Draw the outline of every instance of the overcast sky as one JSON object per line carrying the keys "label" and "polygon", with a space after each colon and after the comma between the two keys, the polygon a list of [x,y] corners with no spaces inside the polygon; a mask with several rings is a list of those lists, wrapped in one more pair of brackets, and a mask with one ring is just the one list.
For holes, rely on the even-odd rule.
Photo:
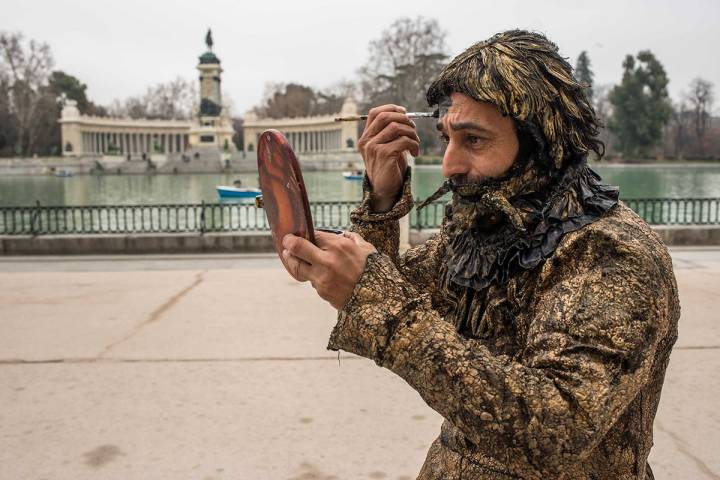
{"label": "overcast sky", "polygon": [[676,101],[694,77],[709,79],[720,89],[720,63],[717,56],[720,45],[720,0],[612,0],[585,2],[580,0],[430,1],[423,0],[341,1],[311,0],[217,1],[113,0],[3,0],[1,30],[22,32],[28,37],[50,44],[58,68],[76,76],[88,85],[89,98],[99,104],[109,104],[113,99],[142,94],[147,86],[180,77],[196,80],[197,57],[205,51],[204,38],[208,26],[214,31],[215,51],[223,63],[223,94],[230,98],[238,115],[260,102],[266,82],[296,82],[323,88],[342,79],[352,79],[367,57],[367,44],[400,16],[436,17],[447,34],[449,50],[453,56],[473,43],[505,29],[522,28],[544,32],[574,64],[579,51],[588,50],[597,85],[620,82],[624,55],[644,49],[652,50],[665,67],[670,79],[669,93]]}

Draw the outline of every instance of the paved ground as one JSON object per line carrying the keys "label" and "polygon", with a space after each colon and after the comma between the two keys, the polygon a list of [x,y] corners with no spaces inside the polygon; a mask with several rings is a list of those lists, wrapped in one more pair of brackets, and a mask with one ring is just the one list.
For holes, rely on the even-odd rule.
{"label": "paved ground", "polygon": [[[273,257],[209,256],[175,257],[0,258],[0,479],[238,479],[249,480],[414,479],[442,420],[403,381],[365,359],[325,351],[325,344],[336,314],[312,293],[312,289],[287,277]],[[716,397],[720,394],[720,326],[719,317],[720,250],[714,249],[673,250],[683,309],[679,340],[671,360],[655,430],[655,445],[651,458],[658,479],[720,479],[720,416]]]}

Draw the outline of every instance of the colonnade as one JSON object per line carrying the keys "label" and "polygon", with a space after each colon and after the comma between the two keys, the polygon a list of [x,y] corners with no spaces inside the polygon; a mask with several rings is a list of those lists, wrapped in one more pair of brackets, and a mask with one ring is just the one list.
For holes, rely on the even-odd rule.
{"label": "colonnade", "polygon": [[295,152],[302,153],[309,153],[335,151],[340,150],[347,146],[342,145],[342,131],[339,129],[331,130],[299,131],[293,131],[283,132],[283,134],[288,140]]}
{"label": "colonnade", "polygon": [[86,154],[105,154],[112,153],[125,155],[160,153],[182,153],[188,148],[189,142],[188,134],[163,132],[159,133],[152,133],[142,132],[138,133],[102,131],[81,131],[82,151]]}

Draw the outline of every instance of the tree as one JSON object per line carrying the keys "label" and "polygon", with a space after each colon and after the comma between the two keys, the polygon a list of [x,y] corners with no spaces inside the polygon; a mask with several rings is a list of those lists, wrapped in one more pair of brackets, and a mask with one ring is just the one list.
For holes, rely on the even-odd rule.
{"label": "tree", "polygon": [[448,56],[445,43],[446,32],[441,29],[436,19],[426,19],[420,16],[413,19],[405,17],[397,20],[381,33],[380,38],[370,42],[368,59],[365,65],[359,70],[365,103],[372,104],[394,102],[412,110],[426,107],[425,94],[428,86],[443,66]]}
{"label": "tree", "polygon": [[346,97],[352,94],[353,87],[346,83],[341,82],[325,90],[317,90],[311,87],[294,83],[287,84],[270,82],[266,84],[264,98],[260,106],[254,109],[254,113],[262,118],[292,118],[332,114],[339,112]]}
{"label": "tree", "polygon": [[197,101],[197,91],[193,83],[178,76],[176,79],[165,83],[160,83],[148,88],[145,94],[141,96],[132,96],[123,100],[115,99],[108,110],[112,116],[120,117],[158,119],[189,119],[192,115],[193,109]]}
{"label": "tree", "polygon": [[87,85],[83,83],[76,77],[61,70],[57,70],[52,72],[49,78],[48,87],[52,95],[56,97],[62,97],[76,101],[80,113],[87,115],[106,116],[108,112],[101,106],[97,105],[88,99],[86,93]]}
{"label": "tree", "polygon": [[52,72],[49,78],[49,88],[55,95],[60,96],[64,94],[66,98],[76,101],[79,109],[81,113],[85,113],[89,103],[87,99],[86,92],[87,86],[75,77],[59,70]]}
{"label": "tree", "polygon": [[612,86],[609,84],[600,84],[593,87],[593,105],[597,118],[600,122],[601,126],[598,137],[598,139],[604,143],[605,147],[605,154],[604,158],[611,158],[614,153],[614,146],[615,140],[614,136],[606,126],[612,114],[612,106],[609,100],[609,96]]}
{"label": "tree", "polygon": [[31,40],[25,46],[22,33],[12,33],[0,32],[0,73],[3,77],[7,89],[9,101],[9,110],[15,120],[14,150],[17,155],[36,153],[35,146],[41,123],[39,120],[50,100],[46,98],[52,94],[47,88],[49,75],[54,62],[50,48],[46,43],[41,43]]}
{"label": "tree", "polygon": [[683,100],[674,106],[665,136],[666,152],[671,156],[677,159],[683,159],[691,144],[691,140],[690,135],[692,123],[691,113],[688,108],[687,102]]}
{"label": "tree", "polygon": [[594,74],[591,69],[591,65],[589,57],[586,51],[583,50],[577,58],[574,75],[577,81],[581,82],[587,86],[586,93],[588,99],[592,104],[593,98],[593,84]]}
{"label": "tree", "polygon": [[694,78],[690,85],[690,91],[687,95],[687,99],[693,111],[695,131],[699,142],[703,142],[710,114],[709,113],[714,102],[713,84],[710,82],[701,78]]}
{"label": "tree", "polygon": [[615,86],[608,96],[614,112],[608,122],[608,126],[617,139],[618,149],[627,157],[649,157],[662,136],[663,128],[670,117],[672,111],[667,93],[668,78],[662,65],[651,52],[646,50],[639,52],[636,58],[628,55],[623,63],[624,72],[621,84]]}
{"label": "tree", "polygon": [[[427,110],[425,94],[429,85],[444,66],[448,56],[445,40],[446,32],[442,30],[436,19],[427,19],[420,16],[413,19],[405,17],[397,20],[381,33],[380,38],[370,42],[368,59],[365,65],[359,70],[364,108],[387,103],[393,103],[404,106],[409,110]],[[436,150],[440,147],[434,125],[419,121],[418,130],[423,151]]]}
{"label": "tree", "polygon": [[13,155],[16,143],[17,129],[17,120],[12,110],[9,83],[9,78],[0,71],[0,155]]}

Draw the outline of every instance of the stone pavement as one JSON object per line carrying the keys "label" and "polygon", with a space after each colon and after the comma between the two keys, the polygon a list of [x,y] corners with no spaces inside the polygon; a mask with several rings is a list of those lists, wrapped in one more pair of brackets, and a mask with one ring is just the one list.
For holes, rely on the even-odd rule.
{"label": "stone pavement", "polygon": [[[0,258],[0,480],[33,479],[232,479],[252,480],[415,479],[428,447],[437,434],[441,420],[404,381],[366,359],[324,350],[335,316],[334,310],[314,295],[310,285],[292,282],[273,256],[203,256]],[[720,249],[674,249],[673,254],[683,308],[679,340],[671,359],[655,429],[655,445],[650,459],[658,479],[719,479],[720,473],[720,415],[716,408],[720,387],[720,315]]]}

